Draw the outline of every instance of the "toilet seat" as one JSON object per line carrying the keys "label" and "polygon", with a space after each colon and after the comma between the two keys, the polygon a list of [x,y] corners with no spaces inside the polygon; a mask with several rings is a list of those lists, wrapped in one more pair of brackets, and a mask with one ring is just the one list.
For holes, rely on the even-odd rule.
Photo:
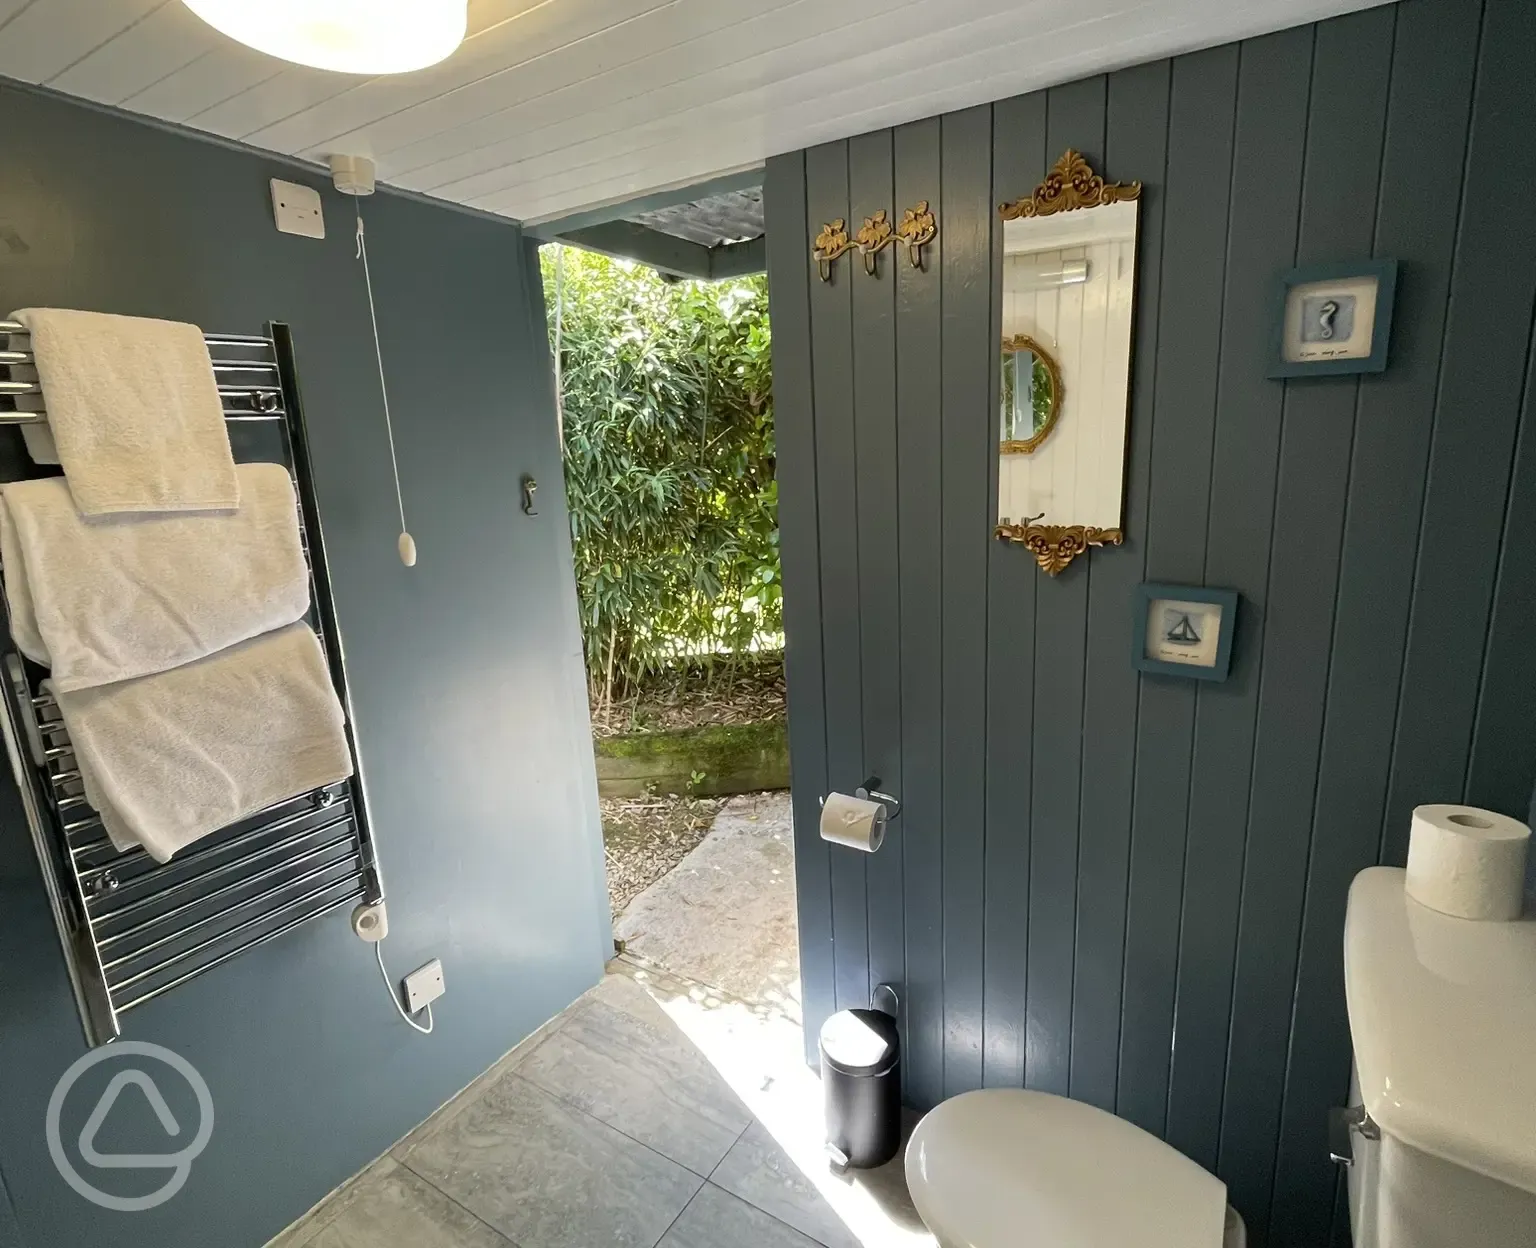
{"label": "toilet seat", "polygon": [[992,1089],[963,1094],[942,1103],[918,1123],[906,1152],[905,1170],[913,1202],[924,1221],[945,1248],[1015,1248],[1022,1244],[1050,1245],[1054,1248],[1098,1248],[1133,1244],[1140,1248],[1222,1248],[1227,1218],[1224,1184],[1177,1151],[1131,1123],[1088,1105],[1045,1093],[1010,1089]]}

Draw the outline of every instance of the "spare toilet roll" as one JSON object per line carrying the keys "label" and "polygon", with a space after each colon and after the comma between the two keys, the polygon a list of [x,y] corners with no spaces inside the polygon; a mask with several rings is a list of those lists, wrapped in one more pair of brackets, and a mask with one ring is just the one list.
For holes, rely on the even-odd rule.
{"label": "spare toilet roll", "polygon": [[1481,920],[1510,920],[1520,917],[1530,828],[1516,819],[1478,808],[1446,804],[1419,806],[1413,811],[1405,886],[1406,894],[1424,906],[1454,917]]}
{"label": "spare toilet roll", "polygon": [[887,813],[883,803],[834,792],[828,795],[823,805],[820,824],[820,833],[823,840],[872,853],[880,847],[885,833]]}

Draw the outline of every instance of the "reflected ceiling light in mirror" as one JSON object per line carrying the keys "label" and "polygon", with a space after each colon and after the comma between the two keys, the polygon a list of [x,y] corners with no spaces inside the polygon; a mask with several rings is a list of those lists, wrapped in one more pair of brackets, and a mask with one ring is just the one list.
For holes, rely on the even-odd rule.
{"label": "reflected ceiling light in mirror", "polygon": [[410,72],[443,61],[459,47],[466,34],[468,0],[205,0],[183,0],[193,13],[222,33],[261,52],[305,66],[345,73],[376,75]]}
{"label": "reflected ceiling light in mirror", "polygon": [[1020,266],[1011,271],[1009,277],[1009,289],[1016,292],[1045,290],[1086,283],[1090,277],[1089,263],[1085,258],[1029,269]]}

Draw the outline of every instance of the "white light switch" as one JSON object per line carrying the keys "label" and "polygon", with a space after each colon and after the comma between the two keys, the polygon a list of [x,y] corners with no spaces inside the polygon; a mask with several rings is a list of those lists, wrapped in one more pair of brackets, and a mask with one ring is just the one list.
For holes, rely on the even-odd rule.
{"label": "white light switch", "polygon": [[445,988],[441,961],[435,958],[427,964],[404,977],[407,1010],[414,1015],[444,994]]}
{"label": "white light switch", "polygon": [[313,187],[273,178],[270,183],[275,223],[280,232],[320,239],[325,238],[325,232],[320,195]]}

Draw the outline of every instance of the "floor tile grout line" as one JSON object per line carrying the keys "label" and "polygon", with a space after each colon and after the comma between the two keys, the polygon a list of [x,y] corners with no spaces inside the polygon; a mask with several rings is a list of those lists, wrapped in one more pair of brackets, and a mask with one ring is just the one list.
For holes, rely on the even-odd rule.
{"label": "floor tile grout line", "polygon": [[[722,1185],[711,1183],[709,1175],[702,1175],[688,1166],[668,1156],[650,1145],[551,1091],[514,1069],[508,1073],[508,1077],[519,1079],[541,1094],[598,1125],[612,1131],[664,1161],[679,1168],[689,1175],[699,1180],[700,1185],[690,1196],[651,1248],[656,1248],[671,1230],[678,1220],[706,1186],[711,1186],[739,1200],[792,1230],[803,1235],[801,1231],[780,1219],[748,1198],[731,1191]],[[458,1200],[431,1180],[414,1169],[407,1161],[396,1158],[396,1164],[403,1166],[461,1208],[466,1208]],[[758,1120],[754,1115],[721,1158],[710,1170],[710,1174],[714,1173],[729,1153]],[[504,1234],[488,1223],[484,1223],[500,1234]],[[805,1236],[814,1242],[820,1244],[813,1236]],[[473,1211],[465,1209],[483,1223]],[[511,1248],[519,1248],[514,1243]]]}
{"label": "floor tile grout line", "polygon": [[700,1187],[690,1198],[651,1248],[659,1248],[683,1216],[706,1189],[712,1189],[730,1198],[738,1201],[787,1230],[819,1248],[828,1248],[824,1241],[820,1240],[758,1205],[746,1197],[731,1191],[723,1186],[706,1179]]}
{"label": "floor tile grout line", "polygon": [[460,1209],[480,1224],[502,1239],[509,1248],[521,1248],[514,1240],[499,1228],[479,1215],[427,1176],[417,1171],[407,1162],[396,1159],[395,1164],[406,1170],[440,1195],[451,1204]]}
{"label": "floor tile grout line", "polygon": [[[561,1107],[572,1110],[602,1127],[612,1131],[668,1163],[681,1169],[704,1182],[708,1182],[708,1176],[700,1173],[684,1163],[669,1156],[653,1146],[601,1118],[561,1095],[550,1091],[530,1078],[513,1071],[514,1077],[521,1079],[539,1093],[557,1102]],[[718,1168],[718,1163],[710,1169]]]}
{"label": "floor tile grout line", "polygon": [[[280,1248],[305,1248],[345,1212],[341,1207],[347,1202],[354,1190],[366,1181],[378,1167],[400,1163],[392,1155],[393,1145],[390,1149],[374,1158],[330,1191],[318,1202],[283,1229],[272,1242],[280,1241]],[[309,1227],[303,1239],[287,1238],[301,1226]]]}
{"label": "floor tile grout line", "polygon": [[[641,1148],[654,1157],[673,1166],[699,1183],[652,1247],[657,1248],[707,1186],[744,1204],[791,1232],[825,1248],[823,1242],[745,1196],[713,1180],[722,1165],[760,1120],[736,1097],[736,1105],[748,1118],[715,1162],[702,1173],[584,1107],[567,1094],[545,1086],[525,1070],[530,1059],[565,1029],[566,1024],[597,1002],[584,996],[539,1030],[545,1031],[518,1059],[492,1079],[488,1070],[390,1147],[386,1153],[355,1176],[349,1187],[385,1163],[399,1166],[503,1241],[510,1248],[518,1248],[516,1242],[412,1164],[417,1147],[441,1135],[466,1112],[476,1107],[491,1089],[509,1079],[517,1079],[539,1096]],[[497,1060],[497,1066],[523,1046],[528,1038]],[[610,1002],[609,1007],[622,1015],[630,1012]],[[401,1153],[396,1152],[408,1139],[411,1145]],[[310,1238],[325,1228],[316,1225]],[[645,986],[623,975],[643,991]],[[642,1016],[635,1015],[639,1022],[647,1022]],[[430,1121],[442,1114],[441,1122]]]}
{"label": "floor tile grout line", "polygon": [[[413,1139],[432,1123],[432,1130],[426,1134],[435,1134],[484,1097],[487,1092],[504,1078],[514,1073],[564,1027],[574,1006],[585,998],[580,999],[540,1026],[499,1057],[488,1068],[393,1143],[381,1157],[391,1157],[404,1164],[396,1152],[409,1141],[412,1149],[426,1135]],[[526,1045],[528,1050],[504,1070],[496,1069]]]}
{"label": "floor tile grout line", "polygon": [[705,1176],[707,1182],[712,1182],[713,1178],[725,1161],[745,1137],[745,1136],[759,1120],[756,1116],[752,1115],[749,1121],[733,1141],[730,1146],[712,1168],[709,1175]]}
{"label": "floor tile grout line", "polygon": [[654,1242],[651,1248],[657,1248],[670,1235],[672,1230],[698,1197],[699,1193],[705,1190],[710,1184],[706,1178],[697,1190],[690,1196],[688,1200],[668,1224],[661,1234]]}
{"label": "floor tile grout line", "polygon": [[[722,1157],[706,1180],[706,1186],[713,1187],[740,1201],[803,1237],[820,1248],[833,1248],[825,1242],[810,1232],[795,1225],[759,1203],[750,1195],[743,1191],[736,1191],[721,1182],[717,1182],[713,1179],[726,1158]],[[745,1129],[727,1153],[727,1157],[742,1140],[753,1125],[758,1125],[761,1121],[754,1116],[753,1122]],[[774,1140],[771,1131],[767,1133],[775,1148],[783,1148]],[[814,1188],[814,1182],[807,1173],[805,1176]],[[788,1158],[791,1164],[799,1168],[792,1158]],[[818,1198],[825,1199],[817,1192]]]}
{"label": "floor tile grout line", "polygon": [[[500,1083],[502,1079],[514,1078],[522,1081],[541,1095],[595,1123],[614,1132],[672,1165],[676,1166],[704,1182],[708,1182],[709,1174],[700,1174],[697,1170],[674,1158],[617,1126],[597,1116],[563,1094],[546,1087],[521,1071],[520,1063],[491,1083]],[[460,1113],[468,1110],[482,1099],[483,1093],[490,1089],[488,1084],[481,1092],[472,1098],[461,1109],[443,1122],[437,1125],[432,1132],[413,1143],[412,1149],[457,1119]],[[749,1121],[726,1150],[727,1154],[758,1119],[754,1116],[749,1116]],[[399,1157],[395,1157],[393,1151],[403,1141],[397,1141],[384,1156],[391,1157],[399,1164],[409,1166],[407,1162]],[[722,1154],[721,1158],[710,1169],[710,1175],[717,1169],[726,1154]],[[418,1126],[403,1139],[421,1128]],[[534,1051],[530,1050],[529,1057]]]}
{"label": "floor tile grout line", "polygon": [[[757,1120],[745,1104],[740,1105],[749,1120],[732,1141],[720,1158],[710,1168],[708,1174],[703,1174],[686,1164],[593,1113],[567,1094],[548,1087],[517,1069],[508,1073],[515,1075],[546,1096],[629,1139],[668,1161],[707,1181],[734,1147]],[[705,1116],[688,1110],[700,1119]]]}
{"label": "floor tile grout line", "polygon": [[[710,1170],[709,1175],[699,1176],[697,1171],[672,1158],[610,1123],[603,1120],[561,1094],[545,1088],[528,1076],[515,1071],[513,1073],[536,1089],[567,1107],[629,1139],[689,1173],[702,1178],[703,1183],[699,1191],[705,1186],[710,1186],[737,1199],[822,1248],[827,1248],[824,1242],[785,1221],[744,1194],[735,1192],[721,1184],[713,1182],[713,1177],[725,1160],[751,1129],[761,1120],[749,1111],[750,1119],[726,1151]],[[697,1197],[697,1190],[677,1216],[681,1216]],[[663,1240],[678,1219],[674,1218],[673,1222],[662,1235]]]}
{"label": "floor tile grout line", "polygon": [[[706,1179],[706,1186],[712,1187],[738,1200],[819,1248],[833,1248],[827,1242],[816,1235],[789,1222],[775,1213],[763,1207],[749,1197]],[[844,1228],[849,1230],[850,1236],[855,1234],[844,1222]]]}

